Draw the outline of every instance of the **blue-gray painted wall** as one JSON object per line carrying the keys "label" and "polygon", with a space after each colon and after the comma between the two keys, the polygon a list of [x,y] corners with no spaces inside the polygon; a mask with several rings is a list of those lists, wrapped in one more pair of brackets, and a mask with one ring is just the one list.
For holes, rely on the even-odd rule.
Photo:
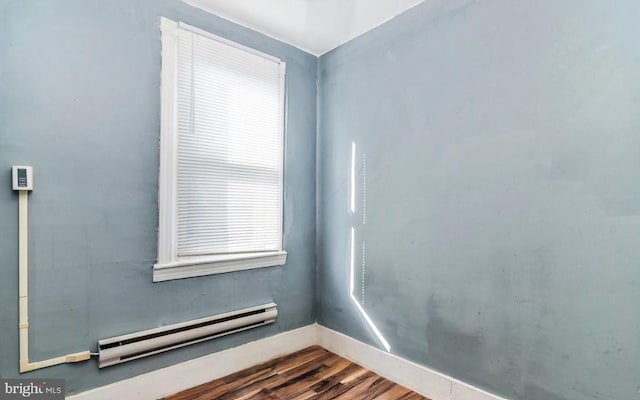
{"label": "blue-gray painted wall", "polygon": [[[0,0],[0,184],[0,296],[0,377],[18,377],[17,296],[17,197],[10,189],[10,165],[34,164],[37,184],[30,201],[31,359],[37,360],[92,348],[98,339],[274,300],[280,305],[278,324],[103,370],[91,362],[43,369],[27,376],[66,378],[70,394],[308,324],[316,321],[379,347],[379,343],[349,299],[350,228],[356,228],[355,294],[392,346],[392,352],[511,398],[525,400],[640,399],[640,331],[638,273],[640,225],[640,40],[640,4],[632,0],[549,1],[431,0],[317,60],[313,56],[173,0]],[[159,16],[182,21],[277,56],[287,61],[289,101],[285,189],[285,246],[289,256],[288,266],[153,284],[150,271],[156,257],[160,66]],[[357,143],[356,213],[349,214],[350,143]],[[317,187],[318,210],[316,216],[316,71],[319,75]]]}
{"label": "blue-gray painted wall", "polygon": [[[640,399],[640,126],[640,2],[633,0],[537,0],[533,1],[483,0],[426,0],[422,5],[320,58],[318,157],[318,322],[371,344],[382,347],[349,299],[350,228],[356,228],[355,297],[362,302],[362,241],[366,242],[364,307],[397,354],[510,398],[528,400]],[[351,142],[357,145],[356,215],[349,212]],[[366,195],[366,222],[362,221],[364,191]],[[366,178],[362,165],[366,153]]]}
{"label": "blue-gray painted wall", "polygon": [[[35,361],[94,348],[99,339],[272,301],[279,305],[279,317],[276,324],[99,371],[94,361],[45,369],[23,376],[67,378],[68,393],[74,393],[315,322],[315,217],[316,57],[174,0],[0,0],[0,305],[0,378],[18,377],[17,236],[17,196],[10,188],[10,166],[18,163],[35,166],[35,189],[30,198],[30,357]],[[285,210],[284,248],[289,252],[287,266],[152,284],[152,266],[156,260],[158,215],[157,194],[159,161],[161,44],[159,27],[160,15],[184,22],[284,59],[287,64],[289,102],[286,145]]]}

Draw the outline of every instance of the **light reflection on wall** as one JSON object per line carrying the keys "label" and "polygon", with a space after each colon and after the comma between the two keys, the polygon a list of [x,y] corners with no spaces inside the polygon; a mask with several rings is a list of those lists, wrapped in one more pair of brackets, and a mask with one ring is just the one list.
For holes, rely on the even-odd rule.
{"label": "light reflection on wall", "polygon": [[[381,344],[388,352],[392,351],[390,345],[379,330],[363,307],[364,303],[364,275],[366,266],[365,261],[366,245],[364,241],[362,243],[362,285],[361,302],[355,297],[355,260],[356,230],[352,225],[350,235],[350,281],[349,283],[350,297],[353,303]],[[355,171],[356,159],[356,144],[352,141],[351,152],[351,158],[350,205],[350,209],[352,216],[352,221],[355,221],[355,209],[356,175]],[[365,205],[366,187],[364,179],[365,179],[366,157],[363,156],[363,214],[362,218],[363,226],[366,222]]]}

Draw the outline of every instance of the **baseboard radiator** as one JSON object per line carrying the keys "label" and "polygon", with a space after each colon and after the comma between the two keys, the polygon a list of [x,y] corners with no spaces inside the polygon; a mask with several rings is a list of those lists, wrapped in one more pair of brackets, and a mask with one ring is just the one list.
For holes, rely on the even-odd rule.
{"label": "baseboard radiator", "polygon": [[102,368],[156,354],[238,332],[265,325],[275,322],[277,315],[277,304],[270,303],[212,316],[139,332],[98,341],[98,367]]}

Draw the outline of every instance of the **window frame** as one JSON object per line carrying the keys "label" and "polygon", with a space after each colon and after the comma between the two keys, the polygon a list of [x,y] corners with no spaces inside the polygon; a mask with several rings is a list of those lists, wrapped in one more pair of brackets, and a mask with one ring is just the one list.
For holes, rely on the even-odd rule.
{"label": "window frame", "polygon": [[[153,267],[153,281],[157,282],[259,268],[282,265],[286,264],[287,254],[283,249],[284,223],[283,203],[284,199],[284,157],[286,125],[285,98],[286,64],[278,58],[180,22],[161,17],[160,24],[162,37],[161,108],[160,164],[158,197],[159,205],[158,248],[157,262]],[[283,146],[281,158],[280,183],[281,192],[280,201],[280,250],[274,251],[192,256],[178,256],[177,229],[177,164],[178,159],[177,150],[178,131],[177,126],[177,100],[178,28],[192,32],[279,63],[281,72],[280,81],[281,86],[280,113]]]}

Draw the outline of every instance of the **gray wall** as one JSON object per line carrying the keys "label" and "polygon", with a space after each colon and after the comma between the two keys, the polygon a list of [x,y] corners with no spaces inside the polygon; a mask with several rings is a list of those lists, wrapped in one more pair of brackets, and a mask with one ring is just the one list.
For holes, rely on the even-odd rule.
{"label": "gray wall", "polygon": [[[43,369],[27,376],[66,378],[70,394],[314,322],[316,309],[320,323],[374,345],[381,346],[349,299],[350,228],[356,228],[355,295],[391,344],[392,352],[511,398],[525,400],[640,399],[640,327],[637,265],[640,260],[640,185],[636,175],[640,168],[640,4],[634,0],[549,1],[431,0],[319,59],[320,82],[317,175],[318,281],[315,276],[316,122],[316,58],[173,0],[0,0],[0,181],[5,185],[0,194],[0,377],[17,377],[17,196],[10,189],[10,165],[31,163],[36,169],[36,188],[30,200],[31,358],[37,360],[95,347],[95,340],[273,300],[280,305],[278,324],[99,371],[94,362]],[[280,57],[287,61],[289,100],[285,190],[285,246],[290,256],[288,266],[153,284],[150,271],[156,257],[160,66],[159,16],[182,21]],[[350,143],[357,143],[356,214],[349,214]]]}
{"label": "gray wall", "polygon": [[[60,366],[31,373],[25,376],[66,378],[70,394],[315,322],[315,197],[316,57],[173,0],[0,0],[0,211],[0,377],[18,377],[17,240],[17,195],[11,191],[9,167],[14,164],[32,164],[35,169],[35,190],[30,198],[31,360],[38,360],[93,348],[99,339],[271,301],[278,303],[280,312],[277,324],[99,371],[94,362]],[[156,260],[158,213],[157,198],[160,121],[160,16],[182,21],[284,59],[287,63],[289,107],[286,147],[285,210],[285,248],[289,254],[287,266],[153,284],[151,267]]]}
{"label": "gray wall", "polygon": [[[420,6],[319,59],[318,205],[319,323],[380,347],[348,297],[349,229],[356,228],[356,298],[362,298],[362,241],[366,242],[364,307],[392,346],[392,352],[510,398],[526,400],[640,399],[640,287],[640,24],[640,1],[576,0],[496,1],[427,0]],[[350,142],[357,145],[356,216],[348,213]],[[363,224],[363,162],[366,153],[366,220]]]}

